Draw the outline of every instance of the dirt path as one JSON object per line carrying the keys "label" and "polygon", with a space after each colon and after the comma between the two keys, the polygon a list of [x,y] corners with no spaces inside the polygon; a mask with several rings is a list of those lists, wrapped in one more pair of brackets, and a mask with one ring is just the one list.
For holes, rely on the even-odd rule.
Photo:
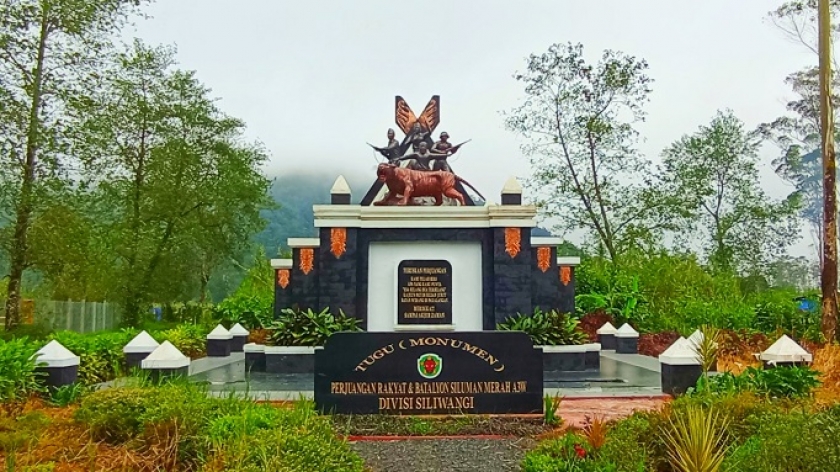
{"label": "dirt path", "polygon": [[391,441],[359,441],[351,445],[356,450],[373,472],[437,472],[442,471],[465,472],[513,472],[521,470],[520,465],[525,452],[536,443],[529,439],[414,439]]}
{"label": "dirt path", "polygon": [[593,419],[597,417],[607,420],[617,419],[629,416],[635,411],[644,411],[656,409],[663,405],[667,400],[666,395],[661,397],[609,398],[567,398],[563,399],[559,409],[560,416],[564,421],[564,425],[581,428],[587,415]]}

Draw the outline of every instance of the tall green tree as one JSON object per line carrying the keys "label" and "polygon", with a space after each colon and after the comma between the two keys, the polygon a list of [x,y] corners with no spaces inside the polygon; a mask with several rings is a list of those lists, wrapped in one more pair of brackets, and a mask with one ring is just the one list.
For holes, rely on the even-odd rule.
{"label": "tall green tree", "polygon": [[150,48],[136,40],[132,47],[117,56],[116,62],[96,92],[75,104],[83,118],[82,132],[76,145],[92,178],[88,184],[105,201],[111,202],[112,212],[100,219],[111,235],[119,269],[118,288],[124,306],[126,323],[133,324],[145,305],[153,300],[166,301],[198,287],[203,292],[214,267],[248,244],[250,235],[264,225],[258,213],[265,203],[269,183],[259,170],[266,157],[261,146],[243,141],[243,123],[220,112],[206,87],[197,80],[194,73],[175,69],[174,51],[168,48]]}
{"label": "tall green tree", "polygon": [[648,65],[645,61],[614,51],[606,50],[596,64],[585,61],[583,46],[579,44],[553,44],[544,54],[528,56],[525,70],[513,76],[524,86],[525,97],[522,104],[507,114],[506,126],[526,140],[522,148],[532,165],[532,176],[528,184],[544,216],[559,222],[558,227],[564,230],[587,229],[611,260],[615,260],[622,251],[643,241],[655,241],[662,231],[673,228],[672,214],[662,210],[671,206],[666,196],[656,191],[655,178],[650,163],[641,157],[636,148],[638,133],[633,126],[645,117],[643,106],[648,100],[652,80],[647,74]]}
{"label": "tall green tree", "polygon": [[85,83],[79,78],[92,69],[109,42],[109,35],[115,32],[140,2],[136,0],[5,0],[0,7],[0,99],[4,105],[0,109],[0,167],[5,170],[2,184],[6,209],[2,211],[12,220],[4,246],[9,255],[8,295],[6,306],[6,328],[12,328],[20,322],[19,307],[23,274],[29,265],[28,257],[29,233],[41,201],[59,186],[65,165],[67,131],[64,110],[66,97],[84,91]]}
{"label": "tall green tree", "polygon": [[663,162],[669,191],[684,198],[691,209],[690,220],[705,242],[704,249],[709,262],[718,270],[751,273],[764,270],[771,259],[785,253],[787,247],[798,235],[795,218],[799,203],[796,194],[780,202],[772,201],[762,192],[758,171],[758,150],[761,141],[757,133],[745,130],[744,124],[729,111],[718,113],[709,125],[700,127],[696,133],[682,137],[663,152]]}

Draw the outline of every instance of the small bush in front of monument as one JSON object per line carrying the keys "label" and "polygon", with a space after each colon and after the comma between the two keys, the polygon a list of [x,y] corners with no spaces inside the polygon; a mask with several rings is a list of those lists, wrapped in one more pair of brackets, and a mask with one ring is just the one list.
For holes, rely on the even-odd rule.
{"label": "small bush in front of monument", "polygon": [[554,310],[545,312],[537,308],[532,315],[518,314],[497,325],[497,330],[516,331],[523,331],[531,337],[535,345],[578,345],[587,343],[588,337],[579,327],[579,321],[575,318]]}
{"label": "small bush in front of monument", "polygon": [[749,392],[762,397],[773,398],[803,398],[810,397],[814,389],[820,386],[819,372],[805,366],[768,369],[750,367],[737,376],[729,372],[724,372],[708,378],[702,376],[692,394],[694,395],[727,393],[725,394],[734,394],[744,392]]}
{"label": "small bush in front of monument", "polygon": [[290,309],[283,309],[280,315],[270,328],[272,332],[270,339],[272,345],[281,346],[323,346],[328,338],[334,333],[349,331],[360,331],[361,320],[346,316],[340,309],[338,315],[331,314],[328,308],[320,312],[314,312],[310,310],[302,311]]}

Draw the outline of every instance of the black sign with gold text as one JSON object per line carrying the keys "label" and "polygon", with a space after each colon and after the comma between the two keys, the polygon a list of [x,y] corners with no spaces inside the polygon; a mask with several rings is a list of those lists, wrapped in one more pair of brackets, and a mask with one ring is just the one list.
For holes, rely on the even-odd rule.
{"label": "black sign with gold text", "polygon": [[397,321],[398,325],[415,324],[452,324],[452,268],[450,262],[443,260],[404,260],[398,265],[397,288],[397,298],[398,302]]}
{"label": "black sign with gold text", "polygon": [[317,349],[315,355],[315,404],[321,411],[344,414],[529,414],[542,412],[543,378],[541,349],[535,348],[527,335],[520,332],[470,332],[338,333],[331,336],[323,349]]}

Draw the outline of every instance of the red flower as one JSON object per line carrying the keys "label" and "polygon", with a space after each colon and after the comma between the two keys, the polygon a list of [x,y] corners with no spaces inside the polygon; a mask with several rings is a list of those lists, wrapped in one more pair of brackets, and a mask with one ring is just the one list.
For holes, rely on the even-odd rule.
{"label": "red flower", "polygon": [[575,444],[574,447],[575,452],[577,456],[577,457],[582,459],[586,457],[586,452],[584,448],[582,448],[579,444]]}

